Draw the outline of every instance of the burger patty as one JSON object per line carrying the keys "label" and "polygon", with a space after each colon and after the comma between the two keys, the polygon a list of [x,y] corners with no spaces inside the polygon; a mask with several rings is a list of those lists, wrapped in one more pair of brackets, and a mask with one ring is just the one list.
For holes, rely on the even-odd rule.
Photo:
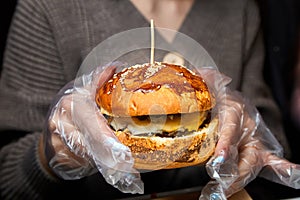
{"label": "burger patty", "polygon": [[209,111],[188,113],[184,114],[179,114],[157,115],[148,115],[129,117],[114,117],[107,115],[105,115],[106,118],[111,127],[116,131],[125,131],[133,135],[140,136],[151,136],[156,135],[162,137],[169,137],[182,136],[198,130],[210,121],[210,109]]}

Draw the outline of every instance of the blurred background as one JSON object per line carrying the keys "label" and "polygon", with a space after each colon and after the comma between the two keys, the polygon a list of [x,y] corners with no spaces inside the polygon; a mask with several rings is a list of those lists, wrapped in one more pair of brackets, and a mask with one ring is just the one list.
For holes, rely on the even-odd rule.
{"label": "blurred background", "polygon": [[2,67],[3,51],[5,47],[5,43],[11,19],[13,15],[14,10],[17,2],[17,0],[4,0],[0,2],[0,42],[0,57],[1,69]]}

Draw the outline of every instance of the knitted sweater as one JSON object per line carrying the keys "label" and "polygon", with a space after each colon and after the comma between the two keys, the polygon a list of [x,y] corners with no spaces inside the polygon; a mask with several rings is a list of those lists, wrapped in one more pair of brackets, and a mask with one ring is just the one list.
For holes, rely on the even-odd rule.
{"label": "knitted sweater", "polygon": [[[0,187],[2,196],[8,199],[43,199],[55,197],[60,190],[69,198],[74,194],[84,197],[94,192],[102,195],[106,194],[113,198],[112,193],[120,195],[117,190],[104,183],[98,187],[98,182],[104,182],[99,174],[75,181],[66,181],[53,179],[41,166],[36,151],[37,143],[42,132],[49,106],[55,95],[65,84],[75,78],[77,70],[88,53],[99,43],[114,34],[130,29],[149,26],[148,22],[129,1],[109,0],[19,0],[10,30],[4,60],[0,88],[0,130],[14,134],[13,130],[21,130],[30,132],[28,135],[12,143],[2,148],[0,155]],[[215,0],[196,1],[179,31],[186,34],[201,44],[212,56],[220,71],[232,78],[230,88],[239,90],[257,106],[266,122],[283,146],[288,149],[285,137],[282,131],[279,112],[263,79],[262,72],[264,56],[259,14],[256,5],[250,0],[246,1],[232,0],[223,1]],[[167,190],[173,180],[167,179],[157,186]],[[188,186],[188,182],[193,179],[192,175],[181,184]],[[151,191],[146,184],[146,192]],[[176,173],[171,170],[167,173]],[[158,171],[159,177],[163,177]]]}

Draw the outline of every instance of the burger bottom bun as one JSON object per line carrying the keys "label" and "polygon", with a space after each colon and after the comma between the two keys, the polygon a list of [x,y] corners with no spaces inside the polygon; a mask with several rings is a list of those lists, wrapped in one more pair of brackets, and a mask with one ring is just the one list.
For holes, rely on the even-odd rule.
{"label": "burger bottom bun", "polygon": [[115,133],[118,138],[122,143],[130,148],[133,157],[135,161],[134,166],[136,169],[147,170],[170,169],[174,168],[178,168],[196,165],[204,164],[211,156],[214,152],[215,148],[218,138],[217,133],[218,123],[218,119],[214,118],[207,126],[198,131],[185,136],[182,136],[173,138],[154,136],[150,137],[140,136],[134,136],[129,133],[118,131]]}

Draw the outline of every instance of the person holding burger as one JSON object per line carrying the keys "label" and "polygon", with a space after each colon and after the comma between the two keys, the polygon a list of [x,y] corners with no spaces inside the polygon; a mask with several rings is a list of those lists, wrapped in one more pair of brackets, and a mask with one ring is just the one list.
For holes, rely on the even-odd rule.
{"label": "person holding burger", "polygon": [[[280,121],[280,113],[262,77],[264,53],[258,8],[254,1],[241,1],[233,0],[221,2],[190,0],[172,0],[128,1],[106,0],[76,1],[19,0],[16,8],[7,42],[0,85],[0,124],[1,134],[15,134],[13,130],[24,131],[25,136],[16,135],[13,141],[2,148],[0,154],[0,189],[2,199],[48,199],[60,197],[71,198],[99,198],[110,199],[126,197],[133,197],[133,193],[153,194],[160,192],[201,185],[205,186],[202,191],[201,199],[217,198],[225,199],[243,188],[259,174],[274,181],[299,189],[299,175],[296,175],[299,166],[286,160],[281,153],[281,144],[288,159],[289,149]],[[221,99],[226,99],[219,109],[217,126],[210,112],[214,105],[214,96],[208,92],[206,82],[210,85],[226,80],[217,78],[212,70],[207,69],[198,74],[177,65],[167,67],[168,63],[156,63],[142,80],[151,80],[135,87],[136,80],[129,84],[125,84],[136,71],[118,74],[114,66],[106,67],[103,72],[93,74],[94,78],[81,87],[74,88],[76,73],[87,54],[99,43],[114,34],[130,29],[148,26],[150,19],[154,19],[157,26],[167,28],[185,33],[205,47],[213,58],[221,72],[233,79]],[[122,101],[128,99],[127,91],[139,91],[129,96],[137,95],[135,103],[141,94],[147,94],[149,100],[154,91],[173,94],[178,94],[181,87],[180,94],[184,94],[180,102],[188,100],[190,109],[166,112],[164,116],[154,108],[149,112],[136,115],[125,113],[129,110],[138,112],[139,104],[113,104],[110,92]],[[175,149],[186,140],[195,140],[195,145],[187,147],[182,144],[182,149],[187,148],[189,153],[176,154],[160,151],[160,154],[143,154],[145,146],[137,145],[159,146],[177,140],[176,134],[183,135],[178,143],[174,142],[171,147]],[[132,125],[131,121],[148,124],[163,116],[167,123],[163,126],[150,125],[151,137],[139,127]],[[166,70],[168,75],[173,75],[172,81],[164,83],[155,81],[156,71]],[[171,43],[176,40],[176,35],[161,33],[166,41]],[[92,105],[85,97],[90,91],[95,91]],[[203,149],[209,149],[195,165],[190,160],[195,161]],[[214,134],[218,125],[218,137],[207,138],[209,130]],[[186,123],[177,123],[179,114],[186,117]],[[160,166],[166,160],[171,160],[175,165],[164,164]],[[167,55],[164,60],[173,60],[174,55]],[[262,118],[269,129],[262,131],[263,123]],[[138,170],[149,170],[149,165],[151,172],[142,173]],[[256,108],[261,112],[262,119],[257,115]],[[96,157],[91,156],[90,152],[98,152]],[[182,58],[175,55],[176,60],[180,63]],[[208,160],[206,172],[203,164]],[[200,83],[201,87],[195,86],[194,82]],[[165,111],[170,101],[166,100]],[[160,138],[153,143],[154,136]],[[239,91],[243,96],[236,94],[235,90]],[[144,68],[134,67],[143,72]],[[230,179],[226,170],[231,173]],[[187,162],[192,166],[184,166]],[[188,130],[188,135],[182,130]],[[190,123],[193,119],[197,123]],[[178,79],[178,85],[174,85]],[[111,170],[115,168],[123,170]],[[96,101],[97,107],[93,106]]]}

